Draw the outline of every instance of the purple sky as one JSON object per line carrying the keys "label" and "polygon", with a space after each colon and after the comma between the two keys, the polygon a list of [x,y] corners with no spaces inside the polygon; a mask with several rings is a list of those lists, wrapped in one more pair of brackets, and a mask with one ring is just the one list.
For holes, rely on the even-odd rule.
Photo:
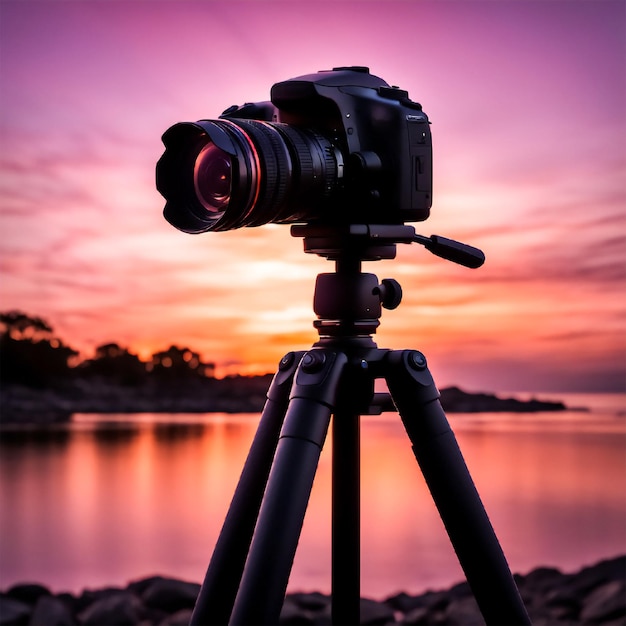
{"label": "purple sky", "polygon": [[1,0],[0,7],[0,293],[2,310],[17,308],[46,318],[63,338],[89,356],[98,344],[115,340],[146,356],[171,344],[190,346],[218,364],[219,371],[271,371],[285,350],[307,348],[315,339],[311,301],[315,274],[333,269],[328,262],[305,254],[284,225],[192,236],[177,232],[162,219],[163,200],[154,188],[154,166],[162,151],[161,132],[177,121],[217,117],[229,104],[266,100],[274,82],[339,65],[362,65],[422,103],[432,122],[435,176],[432,217],[417,230],[463,240],[485,249],[488,262],[476,272],[450,265],[415,247],[401,247],[397,260],[367,265],[365,270],[399,279],[406,295],[399,309],[384,313],[377,343],[389,348],[417,348],[426,352],[440,386],[455,383],[474,389],[625,390],[626,146],[626,6],[622,0],[533,2],[445,1],[276,2],[58,1]]}

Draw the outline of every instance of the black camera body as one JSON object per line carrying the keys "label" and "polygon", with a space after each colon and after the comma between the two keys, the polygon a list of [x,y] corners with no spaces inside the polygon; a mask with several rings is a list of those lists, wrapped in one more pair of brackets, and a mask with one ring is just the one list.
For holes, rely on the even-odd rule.
{"label": "black camera body", "polygon": [[274,85],[271,90],[271,102],[250,103],[228,108],[219,119],[177,124],[162,136],[166,150],[157,165],[157,187],[167,201],[164,213],[167,220],[182,231],[194,233],[273,223],[319,223],[332,226],[360,223],[395,224],[427,220],[432,202],[432,146],[429,120],[419,104],[410,100],[406,91],[391,86],[362,67],[342,67],[294,78]]}

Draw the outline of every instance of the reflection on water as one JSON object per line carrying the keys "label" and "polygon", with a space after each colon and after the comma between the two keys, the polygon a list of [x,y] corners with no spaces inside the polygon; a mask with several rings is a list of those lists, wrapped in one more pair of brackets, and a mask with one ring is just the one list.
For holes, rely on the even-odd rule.
{"label": "reflection on water", "polygon": [[[219,415],[180,416],[147,414],[136,416],[77,416],[73,424],[50,429],[2,432],[0,447],[0,588],[21,580],[39,580],[56,590],[124,584],[130,579],[157,573],[201,581],[259,419],[256,415],[235,416]],[[626,551],[626,421],[607,406],[590,413],[515,415],[458,415],[449,417],[473,476],[513,570],[524,572],[543,563],[571,569]],[[362,420],[362,593],[381,598],[402,589],[414,592],[455,583],[463,577],[397,416],[390,414]],[[291,579],[290,589],[330,591],[330,525],[331,441],[323,451]]]}

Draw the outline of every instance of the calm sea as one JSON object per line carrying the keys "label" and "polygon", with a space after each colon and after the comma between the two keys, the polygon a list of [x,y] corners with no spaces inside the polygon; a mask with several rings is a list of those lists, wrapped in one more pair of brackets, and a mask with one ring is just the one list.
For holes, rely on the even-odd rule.
{"label": "calm sea", "polygon": [[[131,580],[157,573],[201,582],[257,424],[259,415],[81,415],[76,415],[71,423],[45,431],[27,430],[3,432],[0,438],[0,589],[20,581],[39,581],[57,591],[124,585]],[[554,565],[566,571],[626,552],[626,394],[554,394],[572,406],[590,406],[591,412],[449,415],[449,419],[512,569],[522,574],[539,565]],[[447,586],[464,578],[416,463],[400,420],[394,413],[362,420],[362,593],[379,599],[403,589],[411,593]],[[290,591],[330,590],[330,489],[331,443],[329,438],[321,459],[290,583]]]}

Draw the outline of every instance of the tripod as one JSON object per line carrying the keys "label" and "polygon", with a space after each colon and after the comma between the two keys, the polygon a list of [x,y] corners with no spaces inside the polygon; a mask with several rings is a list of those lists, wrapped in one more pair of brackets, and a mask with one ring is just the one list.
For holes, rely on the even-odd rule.
{"label": "tripod", "polygon": [[[412,350],[396,351],[378,348],[372,338],[378,326],[382,308],[395,308],[401,301],[401,286],[391,278],[379,283],[376,275],[361,273],[361,261],[395,258],[397,243],[420,242],[435,254],[471,267],[479,267],[485,258],[479,250],[438,236],[421,237],[409,226],[350,225],[342,229],[308,225],[292,227],[292,235],[304,237],[304,250],[336,261],[336,272],[318,275],[313,302],[319,339],[308,352],[290,352],[282,358],[268,392],[265,407],[196,603],[191,624],[277,625],[320,455],[332,418],[332,623],[336,625],[359,625],[360,583],[359,492],[360,470],[359,447],[359,416],[397,408],[421,470],[486,623],[499,626],[529,624],[529,619],[502,551],[441,406],[439,396],[423,354]],[[374,380],[385,378],[390,394],[374,393]]]}

